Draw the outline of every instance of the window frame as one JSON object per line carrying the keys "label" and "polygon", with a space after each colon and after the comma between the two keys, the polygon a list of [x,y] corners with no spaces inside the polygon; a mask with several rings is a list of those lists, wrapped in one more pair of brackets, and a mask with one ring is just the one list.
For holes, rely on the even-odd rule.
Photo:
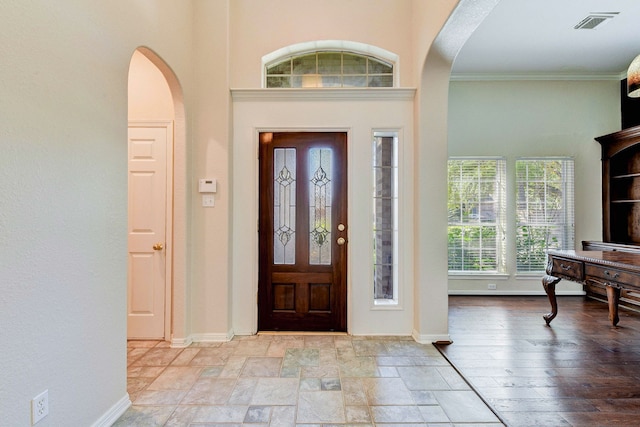
{"label": "window frame", "polygon": [[[495,227],[495,269],[486,270],[476,269],[450,269],[450,261],[448,261],[448,275],[457,277],[466,276],[480,276],[484,277],[491,276],[501,276],[505,275],[507,270],[506,259],[506,220],[507,198],[506,192],[507,182],[507,161],[505,157],[501,156],[449,156],[447,163],[447,175],[450,176],[451,161],[465,161],[482,162],[489,161],[496,162],[496,175],[494,180],[495,190],[494,202],[496,206],[495,211],[495,221],[491,222],[484,222],[485,226],[490,226]],[[457,221],[452,221],[448,219],[447,228],[447,235],[450,236],[450,227],[462,227],[466,226],[479,227],[484,226],[482,221],[473,222]],[[449,192],[451,183],[448,181],[447,201],[449,206],[451,201]],[[447,249],[449,254],[452,248],[448,243]]]}
{"label": "window frame", "polygon": [[392,238],[392,265],[393,294],[391,298],[376,298],[375,286],[376,278],[375,270],[377,265],[375,257],[375,252],[372,253],[373,257],[372,266],[372,279],[371,286],[373,307],[378,308],[399,308],[400,304],[400,214],[400,173],[401,162],[400,155],[401,151],[400,142],[400,136],[398,131],[381,131],[375,130],[372,133],[371,146],[371,165],[372,181],[371,206],[372,215],[371,219],[373,248],[376,248],[376,199],[384,196],[378,197],[375,170],[377,166],[374,161],[375,157],[375,148],[376,140],[380,138],[393,138],[393,157],[391,163],[387,168],[392,170],[392,185],[391,194],[387,198],[391,199],[392,203],[392,224],[391,228]]}
{"label": "window frame", "polygon": [[[339,78],[340,85],[327,86],[324,89],[338,89],[361,88],[373,89],[378,88],[390,88],[397,87],[397,66],[396,61],[392,61],[387,58],[357,51],[345,49],[318,49],[314,50],[301,51],[274,58],[267,62],[263,62],[263,87],[269,89],[275,89],[279,88],[294,89],[323,88],[317,84],[322,78],[322,76]],[[318,57],[323,54],[340,54],[341,58],[340,73],[324,73],[320,72],[318,64]],[[344,56],[349,55],[361,58],[366,60],[366,69],[364,73],[344,73]],[[305,57],[315,55],[315,72],[298,74],[294,73],[293,64],[296,59]],[[370,72],[370,60],[382,64],[392,69],[390,73],[380,73]],[[290,86],[269,86],[269,77],[273,77],[290,78]],[[289,73],[270,74],[269,69],[284,63],[290,61]],[[379,86],[369,84],[372,78],[390,76],[391,85]],[[345,77],[357,78],[358,77],[363,78],[367,85],[344,85],[344,81]],[[309,82],[306,86],[304,83],[299,86],[292,86],[293,77],[300,77],[302,83],[306,76]]]}
{"label": "window frame", "polygon": [[[544,274],[546,266],[546,252],[550,249],[574,249],[575,245],[575,158],[567,156],[537,156],[535,157],[517,157],[514,164],[514,180],[515,184],[514,197],[515,212],[514,247],[514,260],[515,264],[513,268],[517,276],[535,275]],[[526,221],[521,220],[520,207],[521,189],[520,182],[531,182],[528,180],[522,181],[518,173],[519,162],[532,162],[530,161],[550,162],[561,161],[562,177],[560,184],[562,195],[560,214],[562,217],[559,223],[546,221],[542,222]],[[551,248],[548,242],[542,250],[544,254],[538,264],[539,268],[533,268],[524,269],[519,256],[521,250],[520,243],[520,227],[532,227],[532,224],[538,224],[538,227],[551,227],[558,226],[562,229],[557,233],[560,237],[560,241]],[[544,181],[531,181],[544,183],[544,195],[546,199],[548,185],[549,181],[546,177],[546,167]],[[544,205],[544,217],[547,218],[547,205]]]}

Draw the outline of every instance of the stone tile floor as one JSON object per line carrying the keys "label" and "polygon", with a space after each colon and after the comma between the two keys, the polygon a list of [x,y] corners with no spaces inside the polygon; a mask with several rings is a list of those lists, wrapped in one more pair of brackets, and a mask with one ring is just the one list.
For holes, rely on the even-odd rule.
{"label": "stone tile floor", "polygon": [[346,335],[300,335],[267,334],[247,337],[236,337],[231,342],[194,344],[187,348],[170,348],[168,343],[157,341],[129,341],[128,346],[128,391],[133,404],[113,426],[169,426],[173,427],[238,426],[242,425],[318,427],[323,426],[486,426],[502,426],[501,422],[443,357],[433,345],[422,345],[407,337],[354,337]]}

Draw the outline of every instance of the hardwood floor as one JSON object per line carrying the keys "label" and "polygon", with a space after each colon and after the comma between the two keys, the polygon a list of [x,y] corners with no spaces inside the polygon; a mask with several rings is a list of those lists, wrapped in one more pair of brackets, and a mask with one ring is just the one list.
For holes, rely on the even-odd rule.
{"label": "hardwood floor", "polygon": [[559,314],[548,328],[541,316],[551,309],[547,297],[483,297],[451,296],[450,300],[450,334],[454,344],[439,347],[444,355],[464,376],[508,426],[640,426],[640,313],[621,309],[619,327],[612,327],[608,320],[608,309],[605,303],[578,297],[558,297]]}

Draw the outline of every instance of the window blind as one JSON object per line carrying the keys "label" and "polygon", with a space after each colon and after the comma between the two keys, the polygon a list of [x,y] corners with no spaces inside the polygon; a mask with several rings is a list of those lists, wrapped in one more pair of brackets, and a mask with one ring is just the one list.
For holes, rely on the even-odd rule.
{"label": "window blind", "polygon": [[521,158],[516,161],[516,184],[517,190],[516,213],[517,217],[516,230],[516,272],[543,272],[546,266],[546,252],[550,249],[574,249],[574,160],[569,158]]}
{"label": "window blind", "polygon": [[504,272],[505,189],[506,161],[502,158],[451,158],[448,163],[448,271],[459,272]]}

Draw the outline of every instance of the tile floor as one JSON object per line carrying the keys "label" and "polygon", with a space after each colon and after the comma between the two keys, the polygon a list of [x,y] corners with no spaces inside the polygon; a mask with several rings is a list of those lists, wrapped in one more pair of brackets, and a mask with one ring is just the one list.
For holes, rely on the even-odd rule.
{"label": "tile floor", "polygon": [[309,427],[332,426],[485,426],[502,426],[499,420],[443,357],[434,346],[418,344],[410,338],[388,337],[353,337],[345,335],[266,335],[236,338],[229,342],[196,344],[184,349],[170,348],[167,343],[155,341],[131,341],[128,345],[128,391],[133,404],[113,426],[181,426],[185,427],[224,426],[301,426]]}

